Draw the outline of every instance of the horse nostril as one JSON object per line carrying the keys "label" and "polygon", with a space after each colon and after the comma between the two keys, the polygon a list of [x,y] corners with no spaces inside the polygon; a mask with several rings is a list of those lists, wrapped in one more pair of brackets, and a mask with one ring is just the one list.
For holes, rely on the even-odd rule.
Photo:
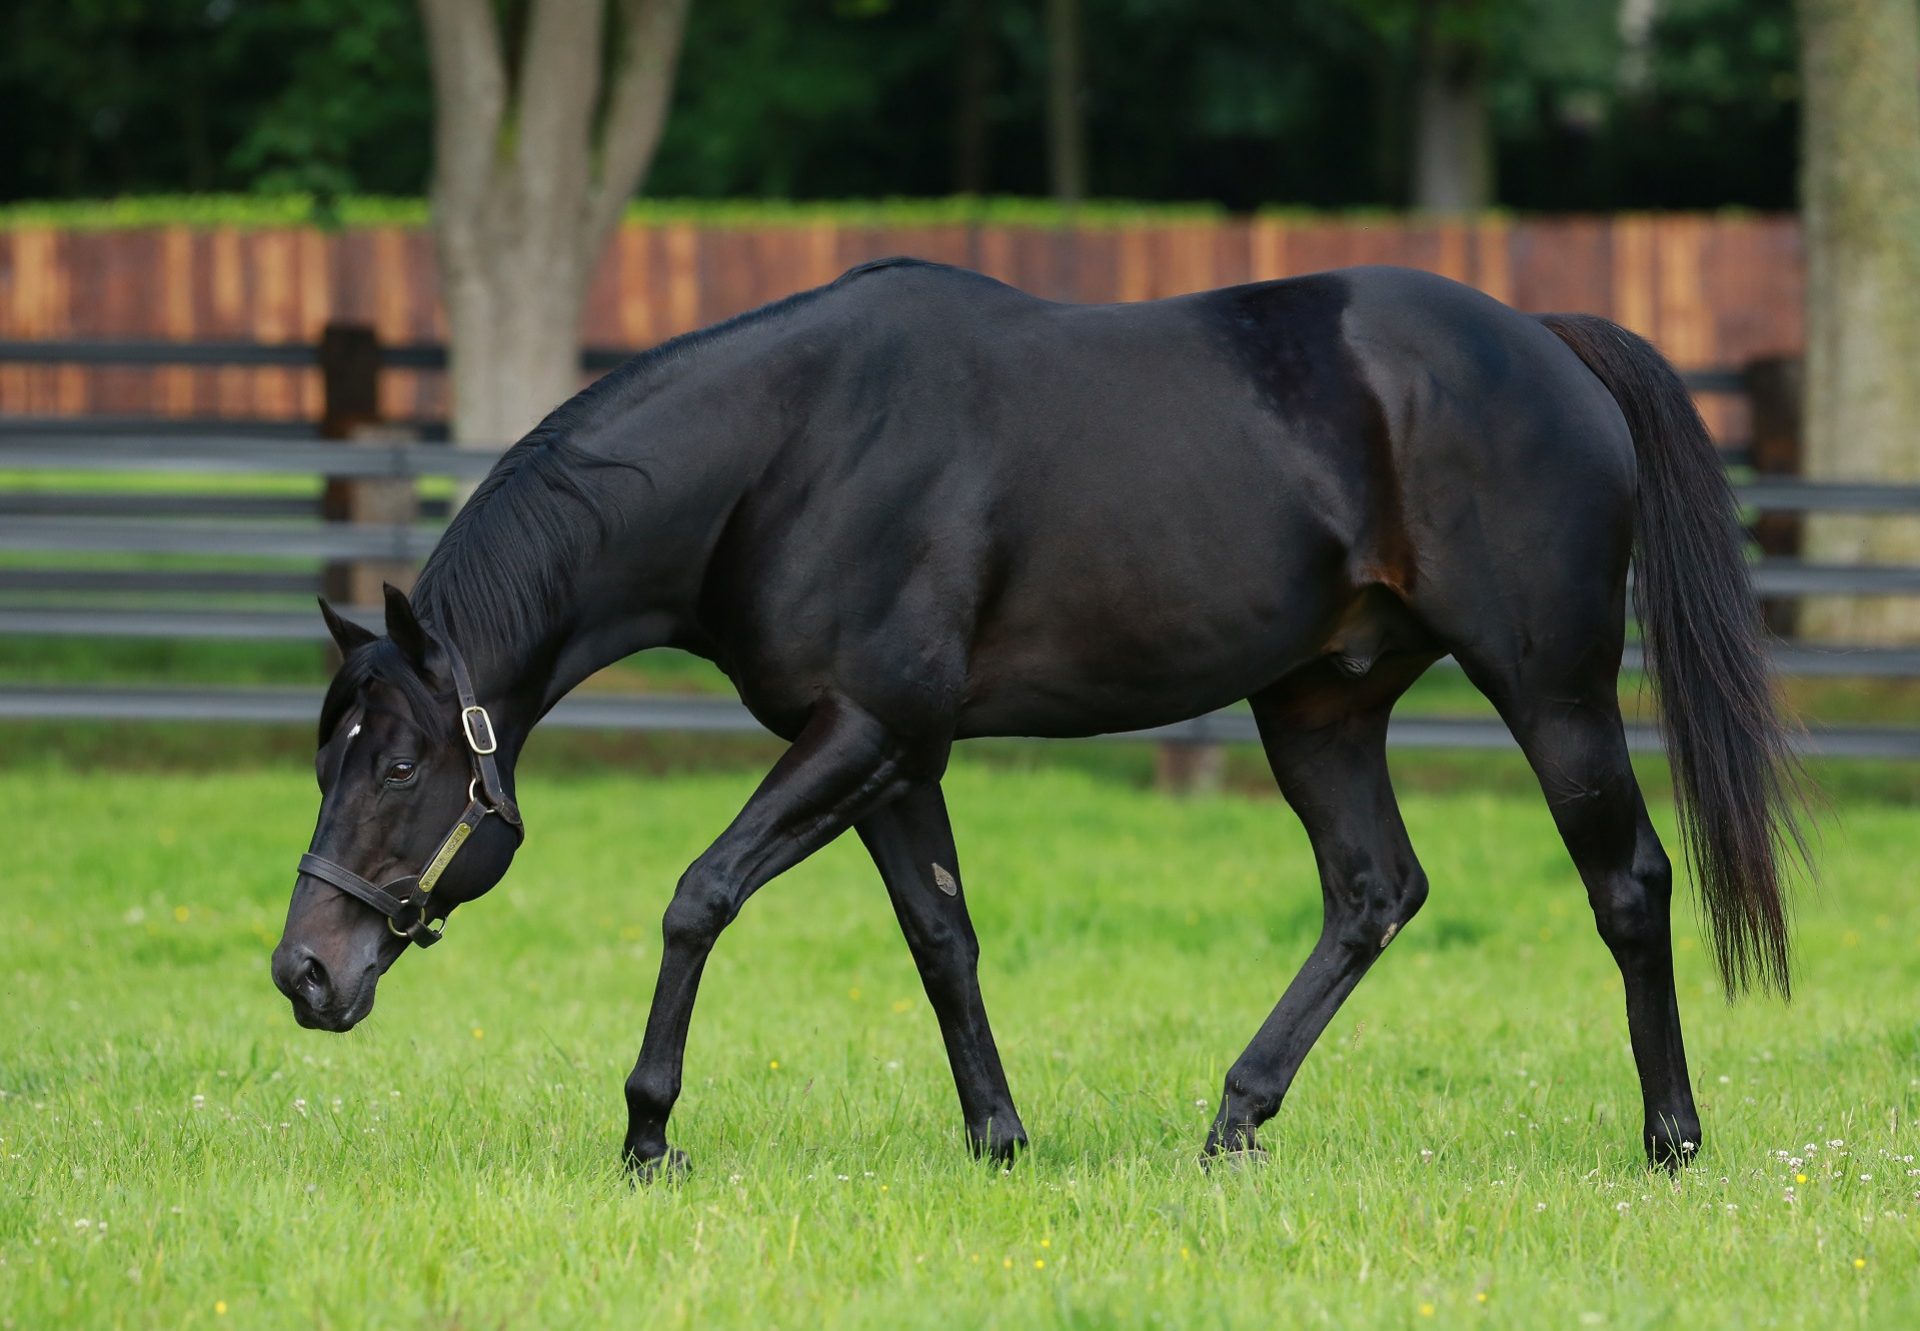
{"label": "horse nostril", "polygon": [[297,988],[309,1006],[316,1011],[325,1010],[331,999],[331,987],[326,969],[317,957],[309,956],[297,975]]}
{"label": "horse nostril", "polygon": [[282,950],[276,954],[273,970],[277,985],[298,1006],[303,1006],[317,1011],[325,1008],[332,997],[330,979],[325,965],[306,947],[301,946]]}

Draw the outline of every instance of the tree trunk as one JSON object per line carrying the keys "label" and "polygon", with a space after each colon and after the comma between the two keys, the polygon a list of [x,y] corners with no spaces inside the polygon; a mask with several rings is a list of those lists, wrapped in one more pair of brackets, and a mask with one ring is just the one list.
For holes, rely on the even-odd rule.
{"label": "tree trunk", "polygon": [[444,303],[449,327],[451,422],[453,438],[460,444],[499,448],[517,440],[581,385],[579,355],[587,262],[584,239],[559,235],[536,221],[515,225],[523,210],[495,191],[498,213],[477,219],[443,219],[438,232]]}
{"label": "tree trunk", "polygon": [[[661,135],[689,0],[615,0],[614,22],[608,23],[604,0],[535,0],[505,12],[525,14],[515,75],[509,75],[499,10],[491,0],[421,0],[435,90],[435,160],[432,205],[449,335],[453,437],[459,443],[495,448],[515,441],[578,387],[581,323],[587,284],[611,231],[644,175]],[[602,46],[609,35],[616,44],[609,61]]]}
{"label": "tree trunk", "polygon": [[1493,202],[1493,164],[1492,131],[1486,92],[1486,57],[1479,44],[1441,32],[1436,3],[1427,5],[1419,41],[1419,68],[1413,104],[1414,123],[1410,201],[1416,209],[1450,214],[1485,210]]}
{"label": "tree trunk", "polygon": [[1050,191],[1054,199],[1067,204],[1079,203],[1086,195],[1086,143],[1081,31],[1078,0],[1047,0],[1048,68],[1048,131]]}
{"label": "tree trunk", "polygon": [[[1808,475],[1824,479],[1920,480],[1920,266],[1920,14],[1913,0],[1797,0],[1803,95],[1801,185],[1808,262],[1805,454]],[[1820,514],[1808,519],[1805,545],[1810,558],[1831,562],[1920,563],[1920,522],[1912,518]],[[1920,641],[1920,600],[1909,598],[1824,598],[1806,602],[1799,620],[1803,634],[1835,641],[1886,643]]]}
{"label": "tree trunk", "polygon": [[958,57],[953,186],[956,194],[981,195],[987,192],[987,100],[991,69],[989,0],[959,0],[962,29]]}
{"label": "tree trunk", "polygon": [[1655,30],[1660,14],[1662,0],[1619,0],[1616,26],[1621,40],[1621,54],[1616,70],[1616,83],[1621,90],[1630,95],[1642,94],[1648,89],[1652,76]]}

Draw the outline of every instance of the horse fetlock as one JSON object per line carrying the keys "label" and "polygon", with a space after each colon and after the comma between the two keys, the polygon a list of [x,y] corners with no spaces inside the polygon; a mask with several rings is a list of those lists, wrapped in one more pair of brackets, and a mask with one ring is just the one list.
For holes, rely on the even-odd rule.
{"label": "horse fetlock", "polygon": [[1226,1082],[1221,1113],[1215,1124],[1216,1130],[1228,1122],[1245,1128],[1249,1143],[1256,1127],[1278,1114],[1284,1090],[1257,1085],[1247,1073],[1230,1072]]}
{"label": "horse fetlock", "polygon": [[654,1124],[663,1128],[680,1091],[679,1077],[636,1071],[625,1082],[625,1094],[631,1125],[630,1138],[641,1130],[641,1125]]}

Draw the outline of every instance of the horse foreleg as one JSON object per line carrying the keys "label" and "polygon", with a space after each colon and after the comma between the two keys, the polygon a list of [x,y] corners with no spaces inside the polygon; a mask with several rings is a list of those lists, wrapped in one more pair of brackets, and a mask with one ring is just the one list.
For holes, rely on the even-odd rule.
{"label": "horse foreleg", "polygon": [[1222,1101],[1206,1143],[1207,1154],[1256,1149],[1256,1129],[1274,1115],[1306,1055],[1349,993],[1426,898],[1426,878],[1415,858],[1391,788],[1385,759],[1386,705],[1309,728],[1300,728],[1289,695],[1272,695],[1253,700],[1263,743],[1280,788],[1309,833],[1323,887],[1323,930],[1308,959],[1227,1077]]}
{"label": "horse foreleg", "polygon": [[856,827],[882,876],[937,1019],[950,1062],[972,1151],[1000,1162],[1009,1162],[1028,1139],[1015,1109],[985,1010],[977,978],[978,944],[965,903],[950,822],[938,783],[916,784],[900,798],[864,818]]}
{"label": "horse foreleg", "polygon": [[663,948],[659,975],[639,1058],[625,1085],[630,1118],[624,1150],[629,1167],[645,1176],[663,1165],[685,1165],[684,1155],[670,1151],[665,1134],[667,1120],[681,1088],[685,1045],[701,972],[715,942],[754,891],[835,838],[842,831],[901,792],[901,749],[881,723],[844,699],[830,697],[823,702],[732,823],[682,876],[663,918]]}

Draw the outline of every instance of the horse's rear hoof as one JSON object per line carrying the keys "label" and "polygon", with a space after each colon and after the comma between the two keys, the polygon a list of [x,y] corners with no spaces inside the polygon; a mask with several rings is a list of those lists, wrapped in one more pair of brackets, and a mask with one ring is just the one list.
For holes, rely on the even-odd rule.
{"label": "horse's rear hoof", "polygon": [[690,1171],[690,1160],[686,1153],[676,1148],[667,1147],[662,1154],[645,1157],[630,1149],[626,1152],[625,1161],[630,1181],[636,1184],[650,1184],[661,1180],[676,1181],[685,1177]]}

